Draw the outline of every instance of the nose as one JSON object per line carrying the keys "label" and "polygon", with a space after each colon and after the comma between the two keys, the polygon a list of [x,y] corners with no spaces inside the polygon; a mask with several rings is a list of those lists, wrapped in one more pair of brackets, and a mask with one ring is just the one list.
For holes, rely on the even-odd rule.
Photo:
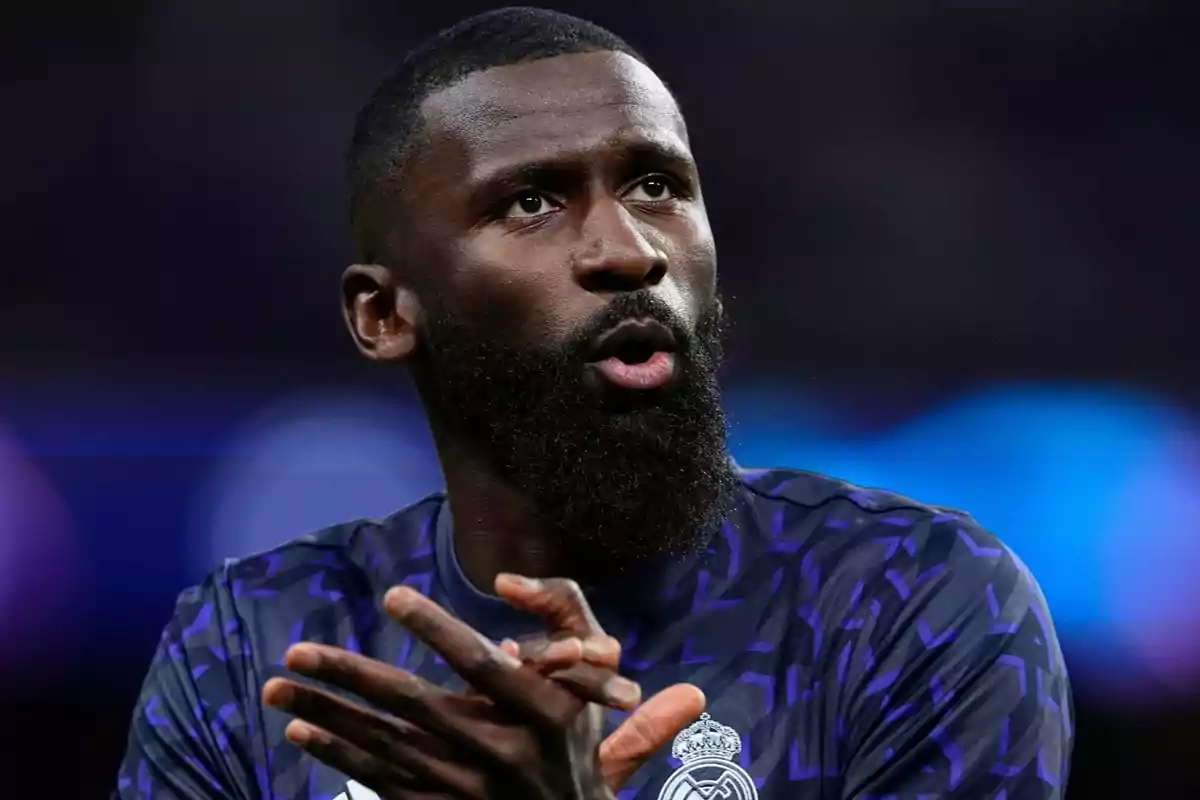
{"label": "nose", "polygon": [[618,202],[601,202],[594,205],[582,226],[583,240],[575,265],[576,280],[582,288],[594,293],[633,292],[651,287],[661,282],[667,273],[667,256],[648,238],[637,220],[624,205]]}

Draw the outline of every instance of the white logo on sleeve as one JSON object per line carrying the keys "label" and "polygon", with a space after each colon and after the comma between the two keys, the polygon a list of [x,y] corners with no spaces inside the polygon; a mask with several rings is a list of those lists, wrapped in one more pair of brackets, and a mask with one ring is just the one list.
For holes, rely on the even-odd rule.
{"label": "white logo on sleeve", "polygon": [[661,790],[658,800],[758,800],[757,789],[751,777],[733,760],[742,750],[741,737],[733,728],[719,724],[705,712],[697,722],[681,731],[674,740],[671,754],[683,764],[671,774]]}
{"label": "white logo on sleeve", "polygon": [[378,794],[355,781],[351,780],[347,784],[342,792],[335,797],[334,800],[381,800]]}

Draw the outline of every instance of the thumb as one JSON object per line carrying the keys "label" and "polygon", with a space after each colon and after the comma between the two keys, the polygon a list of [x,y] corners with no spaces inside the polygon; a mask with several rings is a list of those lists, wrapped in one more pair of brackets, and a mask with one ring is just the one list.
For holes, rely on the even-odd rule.
{"label": "thumb", "polygon": [[671,686],[659,692],[634,710],[630,715],[600,746],[599,757],[607,785],[614,791],[620,788],[645,760],[673,738],[683,727],[692,722],[703,712],[707,702],[703,693],[697,686],[684,683]]}

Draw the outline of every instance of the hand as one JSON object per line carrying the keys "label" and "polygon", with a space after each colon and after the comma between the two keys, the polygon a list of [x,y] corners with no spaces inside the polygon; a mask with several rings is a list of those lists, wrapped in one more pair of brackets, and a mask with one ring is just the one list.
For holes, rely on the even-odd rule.
{"label": "hand", "polygon": [[[602,742],[598,755],[607,786],[615,793],[643,763],[704,711],[706,700],[702,692],[692,684],[676,684],[661,691],[634,709],[618,728]],[[606,704],[601,691],[605,678],[617,671],[621,653],[619,642],[585,620],[563,620],[566,628],[578,631],[588,629],[594,632],[581,638],[575,634],[562,639],[562,632],[526,638],[519,643],[510,639],[500,642],[501,649],[568,688],[580,698]],[[546,616],[550,615],[549,605],[556,601],[556,592],[502,575],[496,582],[496,592],[517,607]]]}
{"label": "hand", "polygon": [[[462,797],[610,798],[607,778],[628,778],[632,758],[646,748],[644,731],[657,731],[636,712],[611,739],[614,770],[597,759],[600,724],[599,712],[555,681],[544,678],[414,591],[396,588],[385,599],[386,610],[435,650],[483,696],[446,692],[404,671],[337,648],[311,644],[296,645],[287,655],[284,664],[298,672],[356,694],[375,706],[377,711],[343,699],[325,690],[275,678],[264,687],[264,702],[302,717],[288,725],[288,738],[325,762],[372,788],[384,798]],[[568,582],[547,582],[544,612],[556,629],[599,630],[576,587]],[[586,695],[603,697],[610,705],[629,708],[637,699],[637,685],[591,665],[591,681],[578,684]],[[684,704],[681,721],[663,740],[696,715],[704,704],[698,689],[674,686],[642,707],[662,718],[664,709]],[[583,639],[544,651],[548,663],[586,674],[590,666],[581,662],[569,667],[571,653],[583,655]]]}
{"label": "hand", "polygon": [[[706,698],[696,686],[678,683],[661,691],[634,709],[618,728],[601,743],[598,755],[607,786],[615,793],[643,763],[704,711]],[[543,636],[518,642],[511,640],[502,641],[499,647],[529,666],[567,686],[580,698],[600,697],[598,688],[603,672],[593,674],[588,667],[600,667],[604,671],[615,672],[620,656],[619,644],[609,637],[591,637],[582,641],[576,638],[553,640]]]}
{"label": "hand", "polygon": [[[302,718],[288,725],[288,738],[328,764],[369,786],[387,800],[447,795],[475,800],[500,797],[558,800],[595,800],[608,797],[596,756],[601,736],[601,718],[565,688],[531,670],[420,594],[403,587],[391,590],[383,601],[387,612],[444,658],[480,695],[447,692],[408,672],[335,648],[303,643],[291,649],[285,657],[286,667],[365,699],[374,709],[355,704],[324,690],[275,679],[264,688],[264,700]],[[613,678],[606,692],[618,705],[636,702],[638,691],[625,679]]]}

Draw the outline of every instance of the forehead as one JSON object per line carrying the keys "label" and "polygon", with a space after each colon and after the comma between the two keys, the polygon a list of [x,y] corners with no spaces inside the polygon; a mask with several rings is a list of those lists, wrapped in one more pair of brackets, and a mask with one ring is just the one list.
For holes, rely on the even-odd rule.
{"label": "forehead", "polygon": [[594,52],[553,57],[476,72],[425,99],[421,108],[433,156],[455,157],[467,177],[496,169],[601,150],[627,139],[660,144],[673,150],[687,152],[687,131],[676,102],[661,80],[646,65],[622,53]]}

